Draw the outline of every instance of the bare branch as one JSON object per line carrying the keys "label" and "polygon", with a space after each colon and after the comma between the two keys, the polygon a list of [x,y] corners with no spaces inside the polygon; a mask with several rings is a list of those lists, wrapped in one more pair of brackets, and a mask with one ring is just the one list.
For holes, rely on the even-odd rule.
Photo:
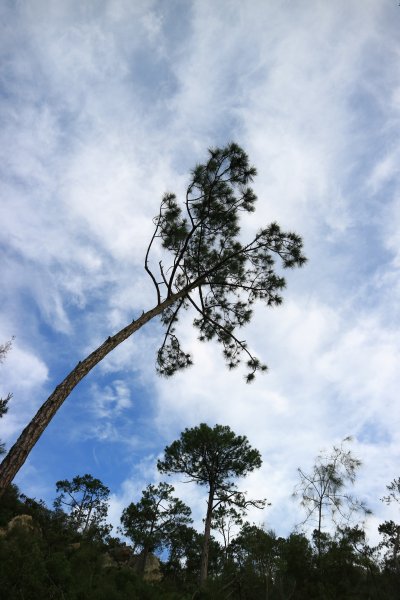
{"label": "bare branch", "polygon": [[144,265],[146,271],[149,275],[156,289],[157,299],[157,304],[161,304],[161,297],[159,285],[156,280],[151,270],[148,265],[149,256],[152,245],[157,235],[158,230],[160,225],[160,221],[162,212],[163,203],[161,203],[158,217],[156,217],[155,224],[156,226],[151,239],[147,248]]}

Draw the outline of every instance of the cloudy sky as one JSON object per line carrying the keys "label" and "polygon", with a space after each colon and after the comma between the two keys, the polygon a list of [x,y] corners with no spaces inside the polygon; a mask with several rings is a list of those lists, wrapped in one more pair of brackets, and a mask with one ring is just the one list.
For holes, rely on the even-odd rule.
{"label": "cloudy sky", "polygon": [[[159,379],[154,369],[155,354],[163,331],[154,321],[110,355],[73,392],[41,438],[16,480],[25,493],[53,502],[56,480],[91,472],[112,490],[111,517],[116,524],[123,506],[138,498],[145,485],[158,480],[155,464],[164,447],[178,437],[182,429],[203,423],[229,425],[237,434],[245,434],[263,456],[263,467],[241,484],[255,497],[266,496],[273,506],[250,517],[285,536],[303,516],[290,496],[297,481],[297,467],[309,470],[318,451],[353,435],[353,451],[363,462],[354,490],[375,511],[367,526],[374,540],[377,523],[399,515],[379,501],[391,479],[400,475],[399,333],[400,205],[398,201],[400,145],[400,9],[394,0],[279,1],[251,0],[92,0],[1,2],[0,173],[0,343],[15,336],[12,350],[0,370],[0,393],[14,392],[9,414],[1,421],[0,438],[10,446],[41,404],[75,364],[106,338],[154,304],[154,289],[143,268],[143,259],[163,192],[184,193],[192,166],[205,159],[207,148],[234,140],[244,148],[259,172],[253,186],[259,198],[256,213],[243,224],[242,239],[249,238],[260,225],[275,221],[303,236],[308,263],[303,269],[288,273],[284,306],[270,310],[260,305],[245,333],[248,343],[269,366],[269,372],[246,386],[241,369],[227,373],[218,347],[198,343],[189,313],[181,323],[179,332],[194,356],[195,366],[169,380]],[[198,524],[206,506],[201,491],[177,480],[178,494],[192,506]]]}

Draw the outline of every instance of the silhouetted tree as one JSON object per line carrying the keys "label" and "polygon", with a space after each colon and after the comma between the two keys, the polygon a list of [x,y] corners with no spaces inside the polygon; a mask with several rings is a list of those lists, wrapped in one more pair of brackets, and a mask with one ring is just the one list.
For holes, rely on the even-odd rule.
{"label": "silhouetted tree", "polygon": [[[400,573],[400,525],[391,520],[380,524],[378,530],[383,537],[380,547],[385,549],[385,564],[386,568],[395,572],[398,576]],[[386,487],[389,493],[380,500],[390,505],[393,502],[400,503],[400,478],[394,479],[394,480]]]}
{"label": "silhouetted tree", "polygon": [[370,513],[365,504],[347,491],[346,486],[354,483],[357,470],[361,465],[361,461],[353,456],[350,450],[345,447],[345,443],[350,441],[350,438],[346,438],[339,447],[335,446],[329,454],[319,453],[311,472],[307,473],[300,468],[298,470],[300,480],[292,496],[300,498],[300,502],[306,511],[306,517],[303,523],[312,519],[316,520],[316,541],[319,554],[321,550],[321,536],[323,520],[329,514],[335,524],[348,523],[351,516],[354,512]]}
{"label": "silhouetted tree", "polygon": [[388,495],[383,497],[381,501],[387,503],[385,504],[390,504],[393,502],[400,503],[400,478],[396,478],[398,479],[391,480],[393,481],[388,485],[386,487],[389,493]]}
{"label": "silhouetted tree", "polygon": [[238,566],[240,573],[244,588],[252,590],[252,597],[258,597],[268,599],[270,598],[279,567],[279,557],[280,541],[273,531],[266,531],[258,526],[245,523],[241,529],[237,537],[232,541],[231,551]]}
{"label": "silhouetted tree", "polygon": [[252,448],[245,436],[238,436],[227,426],[216,425],[213,429],[203,423],[197,427],[190,429],[185,429],[180,438],[165,448],[164,460],[159,460],[157,465],[159,470],[164,473],[176,473],[186,475],[192,481],[208,488],[207,510],[205,519],[204,540],[200,577],[201,586],[206,580],[207,576],[209,543],[212,519],[215,510],[219,505],[236,506],[243,511],[250,505],[262,508],[265,504],[265,500],[247,500],[245,494],[239,491],[232,479],[245,476],[255,469],[260,467],[262,462],[259,451]]}
{"label": "silhouetted tree", "polygon": [[144,571],[148,554],[160,549],[171,546],[179,528],[192,522],[190,508],[177,498],[172,496],[174,487],[162,481],[158,486],[150,484],[142,493],[141,499],[136,503],[132,503],[123,510],[121,521],[123,528],[123,533],[134,542],[134,549],[139,547],[142,552],[142,573]]}
{"label": "silhouetted tree", "polygon": [[58,510],[66,508],[71,522],[76,530],[84,534],[99,535],[102,537],[110,532],[111,527],[105,523],[108,511],[108,501],[110,490],[98,479],[88,474],[84,474],[86,475],[73,477],[72,481],[66,480],[61,480],[56,483],[56,491],[62,493],[54,500],[54,507]]}
{"label": "silhouetted tree", "polygon": [[234,506],[227,506],[224,504],[220,504],[213,512],[211,524],[211,528],[217,531],[222,535],[225,559],[227,559],[229,547],[231,540],[233,531],[243,524],[244,511]]}
{"label": "silhouetted tree", "polygon": [[[105,356],[156,316],[160,316],[165,329],[164,338],[157,355],[157,369],[162,375],[169,376],[192,363],[192,357],[181,348],[175,327],[182,310],[192,309],[196,315],[193,322],[202,341],[214,339],[221,344],[228,368],[237,367],[242,355],[245,355],[248,370],[247,381],[251,381],[257,371],[266,369],[238,335],[237,330],[250,321],[254,302],[261,299],[268,307],[281,303],[285,280],[275,267],[276,258],[286,268],[301,267],[306,260],[302,252],[302,239],[294,233],[281,231],[276,222],[260,229],[250,242],[242,243],[240,237],[239,215],[254,211],[256,197],[249,185],[256,173],[255,167],[250,166],[246,153],[235,143],[222,148],[211,149],[206,163],[195,167],[181,208],[174,194],[168,193],[163,198],[158,215],[154,220],[155,229],[145,256],[144,267],[154,285],[156,305],[115,334],[109,337],[95,350],[77,365],[55,389],[20,436],[0,466],[0,493],[20,469],[32,448],[59,408],[74,388]],[[168,265],[160,261],[155,272],[151,264],[151,249],[157,240],[170,257]]]}

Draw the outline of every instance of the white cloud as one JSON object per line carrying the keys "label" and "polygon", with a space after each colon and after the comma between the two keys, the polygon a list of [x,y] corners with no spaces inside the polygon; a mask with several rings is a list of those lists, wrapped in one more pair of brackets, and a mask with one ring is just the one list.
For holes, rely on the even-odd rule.
{"label": "white cloud", "polygon": [[100,389],[97,384],[93,384],[91,388],[92,402],[92,410],[97,418],[101,418],[107,416],[111,413],[117,415],[132,406],[131,393],[129,388],[125,382],[117,379],[112,382],[112,385],[108,385],[104,388]]}
{"label": "white cloud", "polygon": [[[9,409],[6,417],[0,420],[0,439],[7,442],[18,434],[26,423],[33,415],[35,410],[39,405],[40,399],[48,379],[48,368],[41,358],[19,344],[18,340],[14,340],[12,346],[5,359],[4,363],[0,366],[1,374],[0,397],[6,397],[8,393],[12,393],[13,397],[9,404]],[[11,339],[11,335],[6,335],[6,340]]]}
{"label": "white cloud", "polygon": [[[398,421],[398,260],[400,247],[397,173],[399,105],[398,36],[390,10],[377,2],[297,3],[289,6],[265,3],[195,1],[178,10],[158,3],[115,0],[95,5],[37,2],[3,10],[11,24],[1,42],[7,58],[2,83],[10,91],[0,99],[4,123],[0,136],[2,164],[1,243],[6,252],[1,265],[2,324],[6,337],[16,333],[18,343],[4,366],[4,390],[14,392],[16,409],[2,423],[6,436],[13,437],[32,412],[53,371],[67,371],[74,356],[89,350],[154,302],[154,289],[143,271],[143,261],[161,196],[167,190],[183,193],[189,169],[205,157],[205,148],[234,138],[244,146],[260,173],[254,184],[260,199],[256,214],[244,220],[244,237],[272,219],[303,234],[310,264],[300,272],[288,273],[287,303],[271,312],[257,307],[254,323],[244,331],[252,348],[269,364],[270,373],[246,387],[241,370],[227,374],[218,347],[197,343],[188,319],[181,320],[184,345],[194,353],[195,367],[169,381],[154,379],[154,359],[160,328],[151,325],[110,355],[98,370],[105,385],[94,379],[95,415],[75,431],[76,444],[85,427],[84,439],[131,442],[133,448],[143,445],[149,453],[176,438],[184,427],[204,422],[228,424],[263,452],[264,468],[243,483],[255,496],[262,494],[274,503],[264,516],[268,525],[287,532],[297,520],[297,510],[289,501],[298,466],[309,464],[319,450],[352,433],[357,436],[356,450],[366,467],[360,475],[360,489],[383,516],[383,508],[377,500],[395,472],[399,457]],[[132,414],[136,407],[131,382],[155,389],[153,440],[144,440],[150,428],[135,425]],[[178,491],[196,506],[196,519],[201,520],[204,498],[183,483]],[[134,488],[128,480],[113,496],[113,519]],[[125,427],[105,416],[110,412],[126,418]],[[155,474],[150,468],[141,478],[144,487]]]}
{"label": "white cloud", "polygon": [[[267,360],[271,355],[270,372],[248,387],[244,385],[242,372],[227,373],[216,348],[198,344],[193,340],[187,347],[194,350],[195,365],[192,369],[175,377],[173,385],[159,381],[159,400],[158,421],[165,437],[171,429],[174,437],[185,427],[195,425],[200,422],[229,424],[235,432],[247,435],[251,443],[263,453],[264,465],[251,492],[265,495],[272,503],[266,518],[280,533],[289,529],[301,520],[298,509],[290,508],[291,517],[282,517],[289,509],[289,498],[296,480],[296,467],[308,464],[322,447],[328,447],[350,434],[361,438],[355,450],[367,467],[361,488],[367,499],[382,514],[383,510],[364,480],[379,481],[379,490],[392,478],[399,452],[398,425],[399,414],[397,398],[398,382],[397,366],[400,348],[397,336],[385,329],[373,318],[363,315],[355,321],[324,305],[308,305],[297,301],[263,316],[261,311],[246,337],[253,348]],[[191,337],[186,324],[184,338]]]}

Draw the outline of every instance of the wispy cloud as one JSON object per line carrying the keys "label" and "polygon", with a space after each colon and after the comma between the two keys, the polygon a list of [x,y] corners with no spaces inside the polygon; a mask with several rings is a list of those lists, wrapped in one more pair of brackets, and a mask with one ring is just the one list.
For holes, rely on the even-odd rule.
{"label": "wispy cloud", "polygon": [[[273,220],[303,235],[310,262],[301,272],[288,273],[287,304],[272,311],[257,305],[254,323],[243,332],[251,346],[270,365],[269,374],[246,387],[241,371],[227,373],[217,347],[198,343],[187,316],[179,326],[186,347],[194,353],[195,367],[171,381],[156,379],[153,364],[161,329],[154,323],[112,354],[74,394],[74,404],[66,402],[62,418],[72,426],[65,443],[77,449],[69,467],[89,471],[96,443],[112,444],[121,466],[113,498],[115,515],[133,490],[125,449],[130,446],[133,461],[147,464],[186,427],[205,422],[228,424],[262,451],[265,466],[244,485],[274,502],[265,517],[269,525],[290,528],[295,520],[289,499],[298,466],[310,464],[317,452],[349,434],[356,435],[355,450],[367,465],[359,480],[360,490],[380,515],[386,510],[378,501],[386,483],[395,476],[399,457],[398,361],[400,221],[398,172],[400,107],[398,8],[376,2],[294,3],[179,1],[168,2],[115,0],[89,5],[77,3],[3,3],[1,49],[4,60],[0,78],[1,238],[0,330],[4,340],[16,334],[15,348],[2,368],[2,389],[15,392],[9,416],[3,420],[1,437],[11,441],[46,394],[83,355],[154,302],[154,292],[143,271],[143,260],[162,193],[168,190],[183,194],[190,169],[205,156],[206,147],[235,139],[245,147],[259,172],[255,185],[259,200],[257,212],[243,221],[243,237]],[[42,456],[61,426],[55,420],[36,456]],[[39,468],[44,490],[55,472],[47,463]],[[202,499],[183,485],[179,490],[202,511]],[[78,452],[79,444],[93,445],[92,452]],[[75,405],[86,417],[77,422]]]}

